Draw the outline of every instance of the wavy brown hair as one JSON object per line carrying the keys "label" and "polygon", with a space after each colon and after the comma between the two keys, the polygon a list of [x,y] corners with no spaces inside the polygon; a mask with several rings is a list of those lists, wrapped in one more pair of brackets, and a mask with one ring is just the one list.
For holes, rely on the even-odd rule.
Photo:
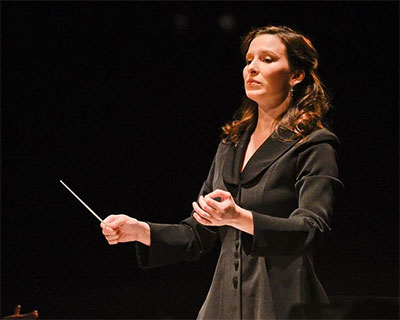
{"label": "wavy brown hair", "polygon": [[[247,34],[242,40],[241,49],[244,58],[251,43],[258,35],[269,34],[277,35],[285,46],[290,69],[294,72],[303,70],[305,74],[304,79],[294,87],[290,105],[287,110],[282,113],[277,120],[276,125],[283,129],[287,129],[293,133],[292,138],[302,137],[303,140],[312,132],[320,128],[325,128],[324,116],[329,111],[330,105],[327,93],[317,73],[318,61],[318,54],[310,40],[302,34],[286,26],[268,26],[260,28],[254,29]],[[240,108],[236,112],[234,116],[234,120],[226,124],[222,128],[223,131],[222,140],[225,143],[231,142],[237,144],[240,139],[241,134],[246,130],[252,129],[256,126],[258,117],[257,103],[251,100],[245,96]]]}

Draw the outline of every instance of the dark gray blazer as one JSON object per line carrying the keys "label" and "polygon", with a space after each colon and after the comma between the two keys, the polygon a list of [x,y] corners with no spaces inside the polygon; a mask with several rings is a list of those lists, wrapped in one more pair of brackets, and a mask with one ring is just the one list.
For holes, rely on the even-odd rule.
{"label": "dark gray blazer", "polygon": [[[169,264],[184,260],[194,260],[199,258],[210,250],[217,238],[221,238],[221,251],[209,293],[198,315],[198,319],[284,319],[288,317],[291,308],[294,304],[311,303],[328,303],[327,296],[315,273],[313,263],[313,251],[320,242],[323,235],[330,231],[332,212],[337,191],[341,188],[342,184],[338,178],[337,158],[338,138],[328,130],[322,129],[311,133],[305,142],[297,140],[287,142],[277,137],[276,132],[267,139],[248,162],[241,174],[240,169],[251,132],[244,132],[238,145],[220,143],[208,176],[202,187],[200,194],[204,195],[218,188],[229,191],[235,198],[237,204],[253,213],[254,225],[254,237],[231,227],[206,227],[199,224],[191,217],[178,224],[172,225],[150,223],[151,233],[151,248],[137,243],[138,264],[143,268],[147,268]],[[287,137],[291,134],[286,131],[280,131],[281,136]]]}

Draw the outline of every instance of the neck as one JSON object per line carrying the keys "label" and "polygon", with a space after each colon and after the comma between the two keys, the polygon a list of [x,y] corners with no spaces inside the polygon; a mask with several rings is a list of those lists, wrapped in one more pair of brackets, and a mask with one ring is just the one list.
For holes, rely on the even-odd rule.
{"label": "neck", "polygon": [[288,109],[290,102],[290,96],[288,96],[282,103],[277,106],[271,106],[264,104],[258,104],[258,118],[256,127],[253,134],[255,135],[268,136],[275,130],[278,124],[278,120],[282,113]]}

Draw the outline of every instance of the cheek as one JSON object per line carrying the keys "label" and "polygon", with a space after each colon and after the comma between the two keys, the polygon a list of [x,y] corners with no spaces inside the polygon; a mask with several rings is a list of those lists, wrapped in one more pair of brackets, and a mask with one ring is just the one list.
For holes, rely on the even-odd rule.
{"label": "cheek", "polygon": [[270,80],[270,84],[279,86],[279,87],[283,86],[287,86],[289,85],[290,75],[288,71],[286,70],[278,69],[276,70],[272,70],[268,75],[268,79]]}
{"label": "cheek", "polygon": [[243,72],[243,80],[245,81],[248,76],[248,72],[246,67],[244,67]]}

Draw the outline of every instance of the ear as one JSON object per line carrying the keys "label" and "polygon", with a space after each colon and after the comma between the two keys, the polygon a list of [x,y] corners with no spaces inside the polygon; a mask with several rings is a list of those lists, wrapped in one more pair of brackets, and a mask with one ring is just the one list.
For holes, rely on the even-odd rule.
{"label": "ear", "polygon": [[305,74],[304,70],[298,70],[293,73],[292,74],[289,82],[290,82],[291,87],[293,87],[299,83],[304,79],[305,75]]}

